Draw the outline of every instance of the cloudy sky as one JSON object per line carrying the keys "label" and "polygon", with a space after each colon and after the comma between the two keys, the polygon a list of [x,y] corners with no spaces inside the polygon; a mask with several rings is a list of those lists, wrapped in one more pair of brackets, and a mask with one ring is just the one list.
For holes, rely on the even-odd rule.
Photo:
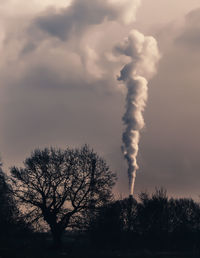
{"label": "cloudy sky", "polygon": [[199,0],[134,0],[76,0],[72,1],[62,0],[31,0],[0,0],[0,50],[1,54],[0,65],[0,115],[1,119],[0,128],[0,150],[5,170],[14,165],[20,165],[35,147],[54,146],[60,147],[71,146],[80,146],[86,142],[106,159],[112,168],[118,175],[118,182],[114,192],[124,195],[128,194],[127,165],[121,152],[123,126],[122,117],[125,111],[126,90],[123,84],[116,81],[121,69],[127,62],[127,57],[119,56],[114,53],[114,48],[127,37],[132,29],[138,30],[145,35],[153,36],[158,43],[161,58],[157,67],[157,72],[149,82],[149,94],[148,103],[144,114],[146,127],[142,130],[138,159],[139,169],[137,175],[135,192],[139,193],[142,189],[152,191],[155,186],[162,186],[168,189],[169,195],[198,197],[200,193],[200,85],[200,5]]}

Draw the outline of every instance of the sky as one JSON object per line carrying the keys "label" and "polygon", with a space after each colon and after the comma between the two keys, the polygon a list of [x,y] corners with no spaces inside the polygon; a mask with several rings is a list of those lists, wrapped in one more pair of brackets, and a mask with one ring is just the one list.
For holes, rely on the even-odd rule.
{"label": "sky", "polygon": [[97,152],[104,157],[110,166],[118,174],[118,181],[115,190],[116,195],[125,196],[129,193],[126,162],[121,151],[123,127],[122,117],[125,111],[126,88],[117,79],[123,66],[130,61],[128,57],[117,55],[114,50],[129,34],[132,29],[138,30],[145,35],[154,37],[158,44],[161,57],[156,70],[148,85],[148,99],[144,114],[145,126],[142,130],[139,144],[138,161],[139,169],[137,173],[135,188],[135,193],[146,190],[150,192],[156,187],[162,186],[167,189],[170,196],[183,196],[198,199],[200,192],[200,113],[200,89],[199,85],[200,79],[199,67],[200,61],[200,4],[198,0],[124,0],[123,4],[118,0],[76,0],[72,1],[62,0],[29,1],[23,0],[0,0],[0,75],[1,79],[0,86],[0,151],[5,171],[8,172],[10,167],[14,165],[21,166],[25,158],[29,156],[32,150],[49,146],[65,148],[66,146],[77,147],[87,143]]}

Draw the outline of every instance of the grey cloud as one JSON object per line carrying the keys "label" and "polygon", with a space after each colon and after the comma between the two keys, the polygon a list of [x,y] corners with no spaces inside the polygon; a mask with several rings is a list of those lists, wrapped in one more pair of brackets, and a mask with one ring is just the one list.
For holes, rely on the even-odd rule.
{"label": "grey cloud", "polygon": [[101,24],[105,21],[111,21],[118,22],[124,24],[130,24],[134,21],[135,17],[135,13],[137,9],[140,4],[140,0],[132,0],[134,1],[126,0],[122,1],[96,0],[73,0],[70,6],[66,8],[62,8],[58,10],[52,8],[43,13],[37,17],[34,21],[32,25],[29,29],[36,32],[38,28],[46,34],[48,34],[51,36],[59,38],[61,40],[67,40],[73,35],[77,35],[80,37],[86,30],[92,26]]}
{"label": "grey cloud", "polygon": [[10,89],[16,88],[20,90],[29,90],[48,91],[52,91],[54,92],[59,91],[64,92],[71,91],[75,91],[75,92],[79,91],[83,92],[84,91],[96,92],[96,94],[113,94],[113,84],[115,84],[114,79],[112,82],[112,77],[110,80],[105,78],[101,79],[91,82],[84,81],[84,77],[77,78],[76,79],[74,75],[70,76],[70,74],[62,78],[62,74],[60,74],[49,67],[41,67],[39,66],[34,69],[28,71],[23,77],[18,80],[20,81],[15,81],[14,85],[10,85]]}
{"label": "grey cloud", "polygon": [[62,40],[67,40],[72,34],[79,35],[84,32],[85,29],[90,25],[96,25],[102,23],[106,19],[113,20],[116,16],[116,11],[112,7],[108,5],[106,1],[98,0],[95,1],[91,0],[83,0],[81,1],[77,0],[73,0],[71,7],[64,8],[58,11],[53,9],[45,13],[34,21],[35,26],[39,28],[45,32]]}
{"label": "grey cloud", "polygon": [[196,8],[198,9],[195,9],[190,12],[186,15],[186,26],[195,26],[199,23],[200,19],[199,12],[200,14],[200,8]]}
{"label": "grey cloud", "polygon": [[195,51],[200,48],[200,8],[192,11],[185,17],[185,24],[183,30],[180,35],[176,38],[175,43],[187,48],[190,47],[190,50],[194,50]]}
{"label": "grey cloud", "polygon": [[36,45],[34,42],[27,42],[23,48],[22,49],[20,53],[21,56],[22,54],[22,56],[27,54],[35,50],[37,46]]}

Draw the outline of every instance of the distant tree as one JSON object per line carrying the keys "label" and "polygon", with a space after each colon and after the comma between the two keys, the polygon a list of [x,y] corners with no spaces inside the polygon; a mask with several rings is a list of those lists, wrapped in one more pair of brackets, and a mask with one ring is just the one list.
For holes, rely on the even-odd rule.
{"label": "distant tree", "polygon": [[111,172],[105,161],[86,145],[79,149],[72,149],[68,148],[64,150],[52,148],[46,148],[42,150],[37,149],[32,153],[31,157],[26,159],[24,163],[24,168],[20,168],[12,167],[11,172],[13,187],[13,191],[18,201],[27,207],[28,215],[33,221],[38,221],[41,217],[49,226],[51,230],[55,246],[61,245],[61,238],[66,228],[70,226],[70,222],[85,210],[93,209],[102,206],[112,198],[112,194],[111,190],[114,185],[116,178],[115,174]]}
{"label": "distant tree", "polygon": [[123,221],[123,227],[124,231],[129,232],[136,232],[138,229],[138,204],[136,200],[132,197],[130,197],[120,201],[121,203],[122,214],[121,217]]}
{"label": "distant tree", "polygon": [[140,197],[140,202],[138,205],[138,212],[139,224],[140,224],[139,228],[140,232],[146,240],[146,244],[150,246],[148,247],[154,248],[158,248],[158,244],[160,249],[164,248],[167,244],[166,237],[167,239],[169,220],[168,203],[168,199],[167,194],[165,189],[161,188],[158,189],[156,188],[155,192],[151,195],[145,192],[142,192],[139,197]]}
{"label": "distant tree", "polygon": [[172,247],[181,250],[188,250],[192,248],[194,248],[194,246],[199,246],[200,230],[200,205],[192,200],[193,199],[182,198],[178,199],[172,198],[169,201],[169,232],[172,239]]}
{"label": "distant tree", "polygon": [[15,233],[23,230],[27,227],[24,222],[20,215],[20,213],[17,207],[16,203],[12,194],[11,187],[7,182],[7,178],[5,174],[2,169],[2,164],[0,161],[0,230],[0,237],[5,238],[6,236],[7,235]]}
{"label": "distant tree", "polygon": [[16,209],[14,202],[11,196],[9,191],[9,187],[7,183],[6,182],[6,177],[2,169],[2,164],[0,161],[0,221],[1,233],[3,233],[2,227],[3,228],[4,228],[8,226],[8,224],[12,223],[13,218],[14,214],[16,212],[15,208]]}
{"label": "distant tree", "polygon": [[120,201],[115,201],[107,204],[100,208],[97,213],[93,217],[89,226],[89,230],[92,243],[98,246],[110,247],[114,247],[119,246],[123,232],[123,222],[121,217],[122,213],[121,205]]}
{"label": "distant tree", "polygon": [[181,233],[194,232],[200,229],[200,209],[199,204],[195,203],[194,200],[185,198],[176,199],[172,198],[169,201],[169,209],[170,221],[169,228],[171,232],[177,232]]}
{"label": "distant tree", "polygon": [[90,227],[89,228],[91,235],[92,242],[97,245],[118,248],[122,247],[122,246],[130,248],[130,247],[135,246],[135,236],[137,233],[138,228],[137,207],[137,202],[134,198],[130,197],[128,198],[111,202],[101,208],[91,221]]}

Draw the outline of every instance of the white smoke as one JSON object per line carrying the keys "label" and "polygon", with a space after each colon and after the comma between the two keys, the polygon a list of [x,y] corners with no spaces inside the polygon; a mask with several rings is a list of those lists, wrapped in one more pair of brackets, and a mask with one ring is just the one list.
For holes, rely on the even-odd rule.
{"label": "white smoke", "polygon": [[130,57],[131,59],[130,63],[126,64],[121,71],[120,77],[118,79],[119,81],[123,81],[127,88],[126,107],[126,111],[123,117],[123,121],[125,126],[125,130],[122,137],[123,143],[122,149],[124,156],[128,163],[128,170],[130,193],[132,195],[134,191],[134,187],[136,172],[139,168],[137,162],[138,147],[140,136],[140,131],[145,125],[143,117],[143,112],[145,108],[148,95],[147,79],[150,79],[156,71],[156,65],[160,57],[158,49],[156,40],[152,37],[146,37],[142,34],[136,30],[132,30],[129,35],[129,37],[124,40],[124,42],[116,47],[116,51],[120,54]]}

